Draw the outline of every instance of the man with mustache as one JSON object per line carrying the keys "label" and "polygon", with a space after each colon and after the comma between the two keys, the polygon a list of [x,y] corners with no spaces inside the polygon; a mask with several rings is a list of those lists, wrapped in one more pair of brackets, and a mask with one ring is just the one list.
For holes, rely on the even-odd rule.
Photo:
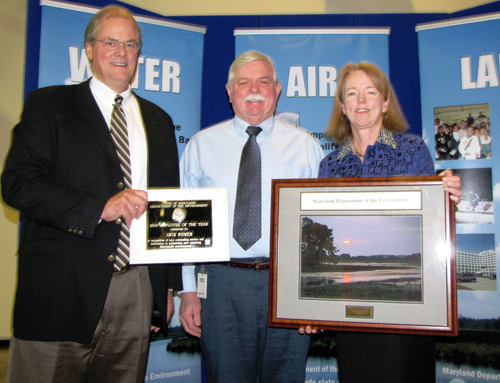
{"label": "man with mustache", "polygon": [[[229,190],[230,248],[231,263],[207,264],[183,268],[183,291],[179,318],[188,333],[200,337],[209,382],[304,382],[309,338],[292,329],[270,328],[266,325],[268,317],[271,179],[317,177],[319,163],[324,156],[319,143],[305,131],[273,116],[281,89],[273,62],[269,57],[256,52],[245,52],[234,61],[230,68],[226,89],[236,117],[201,131],[190,140],[181,158],[181,186],[190,188],[207,187],[223,187]],[[239,180],[242,174],[253,173],[256,168],[262,185],[245,190],[245,181]],[[201,273],[207,285],[206,299],[197,297],[195,277]],[[245,168],[243,159],[250,147],[259,153],[255,166]],[[252,205],[243,222],[238,218],[240,202]],[[253,238],[240,238],[240,234],[248,234],[254,231],[256,225],[258,234]]]}

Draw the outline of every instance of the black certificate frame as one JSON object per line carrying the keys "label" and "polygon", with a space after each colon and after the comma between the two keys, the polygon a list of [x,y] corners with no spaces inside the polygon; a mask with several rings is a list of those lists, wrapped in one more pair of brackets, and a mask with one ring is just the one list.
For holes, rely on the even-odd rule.
{"label": "black certificate frame", "polygon": [[[193,263],[218,262],[228,262],[230,258],[229,249],[228,191],[224,188],[195,188],[191,189],[165,188],[149,188],[148,193],[148,211],[137,220],[133,220],[131,228],[131,264]],[[158,240],[159,234],[155,232],[152,238],[150,236],[152,225],[155,230],[160,226],[163,232],[160,236],[166,246],[150,246],[151,239]],[[151,217],[155,210],[162,210],[165,215],[161,223]],[[171,238],[186,239],[185,246],[179,240],[176,246],[170,246],[169,242],[170,234],[177,234]],[[194,237],[201,237],[205,235],[209,240],[209,244],[204,241],[202,245],[189,240]],[[201,231],[207,224],[211,227],[207,234]],[[202,217],[196,210],[207,210]],[[183,233],[182,237],[176,233]]]}
{"label": "black certificate frame", "polygon": [[[458,331],[455,246],[455,205],[442,185],[442,177],[435,176],[419,177],[370,178],[304,179],[273,180],[272,189],[269,312],[269,326],[298,328],[307,326],[327,330],[457,336]],[[351,259],[341,264],[336,257],[327,260],[331,244],[327,240],[320,248],[321,257],[314,258],[307,250],[313,241],[304,232],[315,219],[327,227],[352,226],[352,234],[367,220],[383,223],[373,227],[374,234],[380,233],[374,243],[374,254],[389,234],[408,224],[415,231],[406,231],[407,239],[421,244],[420,253],[412,254],[413,259],[399,254],[402,264],[376,263],[360,265]],[[338,277],[343,270],[349,270],[349,279]],[[368,281],[362,281],[362,273],[369,274]],[[394,275],[379,277],[389,272]],[[392,227],[383,222],[391,222]],[[382,296],[376,295],[381,290]]]}

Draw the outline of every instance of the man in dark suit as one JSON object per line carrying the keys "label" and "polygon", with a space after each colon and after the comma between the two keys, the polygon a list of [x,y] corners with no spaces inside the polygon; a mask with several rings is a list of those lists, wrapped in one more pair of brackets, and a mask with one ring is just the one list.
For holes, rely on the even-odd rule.
{"label": "man in dark suit", "polygon": [[[147,187],[178,187],[178,155],[171,117],[157,106],[133,94],[130,84],[135,72],[142,39],[140,29],[128,11],[115,5],[104,8],[92,18],[85,32],[85,47],[94,74],[93,78],[79,85],[49,87],[34,91],[27,98],[20,123],[14,128],[12,144],[2,176],[2,192],[5,202],[20,211],[22,216],[18,266],[18,281],[13,320],[14,336],[11,342],[9,382],[144,382],[153,304],[160,312],[164,331],[173,311],[172,289],[182,289],[180,267],[165,265],[132,266],[126,262],[130,250],[122,246],[129,226],[145,212],[147,205]],[[112,132],[119,108],[129,143],[130,161],[119,158]],[[124,173],[128,163],[131,168],[131,181]]]}

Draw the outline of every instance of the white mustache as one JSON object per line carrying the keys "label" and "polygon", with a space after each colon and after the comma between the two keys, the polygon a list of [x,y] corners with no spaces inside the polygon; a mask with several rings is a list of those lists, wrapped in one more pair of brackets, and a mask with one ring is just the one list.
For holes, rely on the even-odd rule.
{"label": "white mustache", "polygon": [[256,94],[254,95],[252,94],[245,97],[244,102],[260,101],[264,101],[266,100],[264,96],[260,94]]}

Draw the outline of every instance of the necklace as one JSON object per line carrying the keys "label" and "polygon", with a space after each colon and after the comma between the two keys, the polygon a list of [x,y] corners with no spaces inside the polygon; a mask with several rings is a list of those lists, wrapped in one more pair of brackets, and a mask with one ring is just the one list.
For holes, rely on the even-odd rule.
{"label": "necklace", "polygon": [[364,154],[360,154],[356,148],[355,149],[353,145],[353,149],[354,155],[355,153],[358,157],[363,158],[364,158]]}

